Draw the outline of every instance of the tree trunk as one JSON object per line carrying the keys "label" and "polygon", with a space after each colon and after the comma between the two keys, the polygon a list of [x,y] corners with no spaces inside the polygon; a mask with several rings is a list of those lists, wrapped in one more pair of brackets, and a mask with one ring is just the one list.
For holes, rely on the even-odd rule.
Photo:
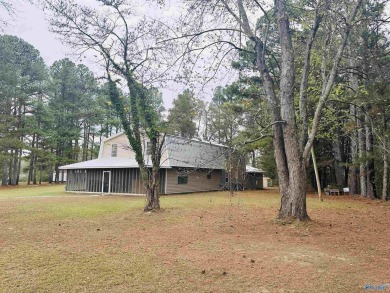
{"label": "tree trunk", "polygon": [[389,200],[388,187],[388,179],[389,175],[388,168],[389,170],[388,158],[386,152],[384,152],[383,157],[383,177],[382,196],[382,200]]}
{"label": "tree trunk", "polygon": [[288,196],[282,196],[281,205],[279,212],[279,218],[293,218],[301,220],[309,220],[306,208],[306,170],[304,165],[297,162],[297,166],[291,166],[294,164],[289,164],[289,168],[291,168],[290,177],[289,183],[287,191]]}
{"label": "tree trunk", "polygon": [[42,168],[43,170],[42,166],[42,162],[40,162],[39,171],[39,183],[41,186],[42,182]]}
{"label": "tree trunk", "polygon": [[2,185],[4,186],[8,185],[8,173],[7,162],[7,158],[5,157],[4,156],[3,165],[2,181]]}
{"label": "tree trunk", "polygon": [[[358,111],[356,105],[350,105],[350,113],[352,122],[358,129],[353,131],[351,135],[351,165],[349,171],[350,171],[349,176],[349,182],[350,194],[359,194],[359,176],[358,159],[360,156],[360,141],[358,131],[359,127],[358,122],[360,118],[358,115]],[[359,87],[358,75],[351,71],[350,78],[351,87],[355,96],[358,93]],[[349,60],[349,64],[351,68],[356,68],[357,64],[356,60],[352,57],[353,53],[352,47],[350,45],[349,50],[350,56]]]}
{"label": "tree trunk", "polygon": [[16,149],[14,152],[13,157],[12,168],[11,179],[11,185],[17,185],[18,167],[18,155],[19,151]]}
{"label": "tree trunk", "polygon": [[14,151],[13,147],[10,151],[10,155],[8,170],[8,185],[12,185],[13,169],[14,152]]}
{"label": "tree trunk", "polygon": [[[365,144],[364,127],[363,129],[362,115],[358,115],[357,123],[358,131],[358,138],[359,156],[360,165],[359,163],[360,188],[360,194],[365,197],[367,196],[367,191],[366,184],[367,180],[366,165],[363,161],[364,161],[366,154],[365,150],[366,150]],[[357,111],[360,112],[362,111]]]}
{"label": "tree trunk", "polygon": [[33,182],[34,185],[38,184],[37,183],[37,157],[35,153],[33,156]]}
{"label": "tree trunk", "polygon": [[146,205],[144,209],[145,212],[149,211],[158,210],[160,209],[159,192],[158,187],[159,189],[159,172],[153,168],[152,171],[151,177],[146,181],[148,181],[146,185]]}
{"label": "tree trunk", "polygon": [[49,164],[48,179],[48,181],[50,184],[53,183],[53,164],[50,160]]}
{"label": "tree trunk", "polygon": [[57,162],[55,165],[55,183],[59,183],[59,165]]}
{"label": "tree trunk", "polygon": [[302,158],[300,151],[298,140],[294,103],[294,92],[295,78],[294,57],[286,5],[286,1],[275,1],[275,8],[278,21],[278,28],[281,47],[281,58],[280,91],[281,119],[286,122],[283,126],[283,145],[277,146],[283,148],[287,169],[282,173],[287,173],[287,178],[282,178],[283,182],[283,189],[287,189],[282,193],[281,206],[279,212],[279,218],[287,218],[291,217],[300,220],[308,220],[309,218],[306,209],[306,163]]}
{"label": "tree trunk", "polygon": [[35,134],[33,134],[32,142],[31,146],[32,148],[30,156],[29,169],[27,183],[27,185],[30,185],[31,181],[33,177],[33,166],[34,156],[35,138]]}
{"label": "tree trunk", "polygon": [[342,166],[342,156],[341,151],[340,144],[338,140],[338,136],[337,134],[337,139],[332,141],[332,145],[334,160],[334,169],[336,181],[336,184],[341,187],[344,186],[344,170]]}
{"label": "tree trunk", "polygon": [[21,170],[21,166],[23,151],[22,149],[19,149],[18,158],[18,163],[16,177],[16,185],[20,184],[19,183],[20,176]]}
{"label": "tree trunk", "polygon": [[[354,130],[351,135],[350,144],[350,164],[351,162],[349,169],[349,188],[350,194],[358,194],[358,176],[359,170],[357,166],[358,152],[358,136],[357,131]],[[350,108],[350,112],[352,119],[353,123],[356,123],[356,106],[351,104]]]}
{"label": "tree trunk", "polygon": [[[368,159],[367,157],[366,168],[367,174],[366,179],[367,197],[372,199],[375,198],[375,188],[374,184],[375,176],[374,164],[373,153],[373,136],[372,131],[370,126],[368,114],[365,117],[365,121],[366,143],[366,152]],[[368,113],[370,106],[369,107],[368,105],[366,110]]]}

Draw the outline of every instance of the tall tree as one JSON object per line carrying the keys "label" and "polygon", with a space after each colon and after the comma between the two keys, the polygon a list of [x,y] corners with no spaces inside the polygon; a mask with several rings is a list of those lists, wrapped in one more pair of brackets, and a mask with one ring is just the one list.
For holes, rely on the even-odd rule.
{"label": "tall tree", "polygon": [[42,92],[42,83],[46,76],[46,67],[38,51],[32,46],[21,39],[13,36],[4,35],[0,37],[0,69],[1,81],[0,85],[1,89],[0,98],[0,119],[3,126],[0,135],[0,149],[2,161],[2,184],[18,185],[23,149],[28,149],[30,145],[28,129],[26,118],[33,110],[33,104]]}
{"label": "tall tree", "polygon": [[[106,70],[108,81],[109,95],[121,121],[123,129],[135,154],[136,160],[139,166],[143,182],[146,189],[146,202],[145,211],[160,209],[160,204],[158,190],[161,153],[165,137],[161,133],[158,114],[148,98],[150,94],[149,87],[144,83],[148,80],[153,80],[157,71],[156,59],[158,55],[154,53],[158,48],[149,41],[152,36],[158,35],[162,25],[141,19],[137,16],[137,3],[123,0],[103,1],[97,1],[98,7],[93,7],[63,0],[45,0],[46,6],[53,14],[51,20],[51,29],[62,37],[63,41],[76,48],[93,50],[99,53],[100,63]],[[151,144],[151,157],[152,165],[150,169],[146,162],[142,145],[144,134]],[[120,79],[126,85],[129,107],[125,107],[125,100],[121,98],[118,86]]]}
{"label": "tall tree", "polygon": [[196,136],[197,132],[197,125],[196,120],[201,114],[201,109],[202,101],[196,98],[194,92],[186,88],[181,95],[180,93],[177,98],[173,100],[173,107],[169,110],[168,119],[168,127],[170,131],[181,136],[181,137],[190,138]]}
{"label": "tall tree", "polygon": [[[310,2],[275,0],[272,10],[267,12],[259,1],[205,1],[190,1],[189,11],[185,23],[195,24],[182,37],[186,42],[185,52],[194,47],[198,52],[217,43],[217,48],[228,47],[248,52],[254,56],[255,63],[253,67],[261,77],[271,117],[275,155],[277,166],[281,199],[279,217],[284,218],[290,217],[302,220],[309,219],[306,208],[306,166],[315,137],[323,108],[331,92],[341,59],[356,18],[360,10],[363,0],[349,1],[310,1]],[[308,79],[311,73],[311,54],[314,43],[323,41],[316,35],[320,27],[328,39],[328,43],[324,44],[322,87],[310,128],[309,122],[307,100]],[[294,51],[297,47],[304,41],[303,64],[302,74],[298,80]],[[254,23],[248,13],[263,11],[264,27]],[[296,13],[295,5],[299,7],[298,11],[305,11],[306,15]],[[248,42],[250,46],[243,48],[241,38],[245,38],[244,44]],[[276,70],[272,65],[276,59],[278,66]],[[213,14],[211,23],[207,18]],[[300,116],[300,125],[295,119]],[[270,30],[276,26],[275,34]],[[270,38],[276,35],[276,42]],[[296,102],[299,106],[299,111],[296,111]],[[276,51],[271,47],[274,43]],[[307,136],[307,128],[311,132]],[[228,50],[222,57],[228,54]]]}
{"label": "tall tree", "polygon": [[[98,115],[97,104],[97,84],[93,74],[85,65],[77,65],[68,59],[63,59],[53,63],[50,69],[49,101],[48,102],[54,118],[52,125],[52,129],[55,134],[53,144],[54,151],[57,158],[55,165],[55,170],[57,176],[55,180],[58,181],[58,167],[65,164],[79,161],[79,157],[87,159],[82,151],[86,152],[85,143],[88,139],[87,135],[92,124],[97,123],[94,118]],[[79,135],[84,131],[84,136]]]}

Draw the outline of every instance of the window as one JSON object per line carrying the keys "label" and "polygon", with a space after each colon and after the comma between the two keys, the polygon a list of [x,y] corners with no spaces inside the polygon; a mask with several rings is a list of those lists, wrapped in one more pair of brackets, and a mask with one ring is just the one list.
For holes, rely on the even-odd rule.
{"label": "window", "polygon": [[178,178],[178,184],[187,184],[188,182],[188,176],[186,175],[179,175]]}
{"label": "window", "polygon": [[151,144],[152,143],[148,142],[146,144],[146,155],[151,155]]}
{"label": "window", "polygon": [[111,157],[117,157],[117,144],[113,144],[112,147],[111,153]]}
{"label": "window", "polygon": [[208,173],[207,175],[207,179],[211,179],[211,173]]}

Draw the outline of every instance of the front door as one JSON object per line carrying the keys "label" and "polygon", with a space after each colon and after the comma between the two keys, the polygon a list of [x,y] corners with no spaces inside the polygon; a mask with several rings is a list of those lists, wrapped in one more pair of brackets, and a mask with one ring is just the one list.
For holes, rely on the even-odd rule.
{"label": "front door", "polygon": [[102,193],[110,193],[111,177],[111,172],[109,171],[103,171],[102,188]]}

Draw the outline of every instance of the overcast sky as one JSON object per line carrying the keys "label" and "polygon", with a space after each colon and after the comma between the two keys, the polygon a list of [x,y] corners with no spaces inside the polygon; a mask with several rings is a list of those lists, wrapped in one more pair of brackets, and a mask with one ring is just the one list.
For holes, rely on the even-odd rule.
{"label": "overcast sky", "polygon": [[[48,22],[45,18],[43,11],[23,0],[13,0],[15,10],[14,20],[10,21],[8,26],[2,29],[4,34],[16,35],[32,45],[38,50],[48,66],[52,65],[54,61],[67,57],[77,63],[81,63],[73,53],[72,49],[61,43],[57,36],[49,31],[48,26]],[[172,104],[172,100],[181,92],[186,88],[185,84],[172,83],[161,89],[163,93],[164,102],[166,107],[170,108]],[[215,87],[220,84],[223,85],[232,82],[231,78],[224,76],[218,81],[213,82],[209,84],[202,90],[200,84],[195,90],[198,96],[206,101],[210,101]],[[87,58],[81,62],[89,67],[96,75],[100,75],[99,67]],[[6,17],[3,11],[0,16],[3,20]]]}

